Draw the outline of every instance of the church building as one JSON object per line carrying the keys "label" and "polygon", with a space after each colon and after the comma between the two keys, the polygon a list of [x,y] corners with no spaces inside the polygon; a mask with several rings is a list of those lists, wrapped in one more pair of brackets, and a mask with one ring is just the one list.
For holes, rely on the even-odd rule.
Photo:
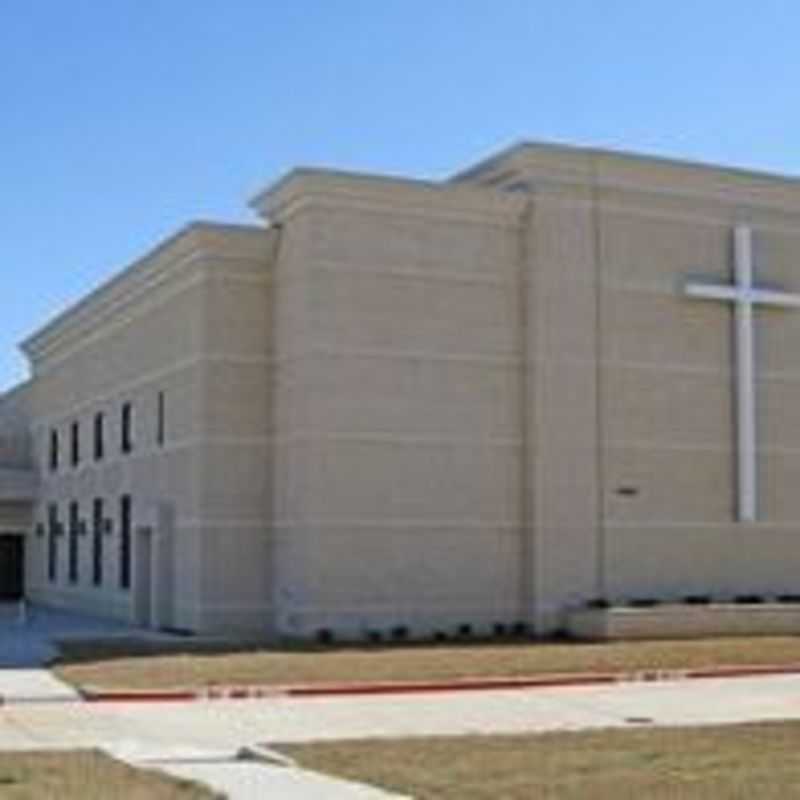
{"label": "church building", "polygon": [[371,631],[417,636],[523,625],[542,635],[563,628],[575,608],[642,599],[800,595],[800,182],[793,178],[601,150],[522,142],[441,182],[303,168],[292,171],[251,201],[262,223],[246,226],[201,222],[188,225],[22,342],[31,378],[0,398],[0,594],[164,629],[273,636],[359,638]]}

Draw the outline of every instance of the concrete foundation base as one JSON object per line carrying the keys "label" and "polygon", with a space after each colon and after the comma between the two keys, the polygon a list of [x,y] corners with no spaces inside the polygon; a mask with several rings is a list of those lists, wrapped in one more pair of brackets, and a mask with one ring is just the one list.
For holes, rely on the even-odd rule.
{"label": "concrete foundation base", "polygon": [[800,634],[800,604],[765,603],[757,604],[661,605],[645,608],[614,607],[606,609],[581,609],[570,612],[568,618],[568,632],[578,639],[598,640],[687,639],[732,636],[775,636]]}

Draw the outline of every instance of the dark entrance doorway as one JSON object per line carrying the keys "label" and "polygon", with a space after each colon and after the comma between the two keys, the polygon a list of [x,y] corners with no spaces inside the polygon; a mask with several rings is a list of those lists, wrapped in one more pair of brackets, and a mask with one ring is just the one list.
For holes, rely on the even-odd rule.
{"label": "dark entrance doorway", "polygon": [[22,535],[0,534],[0,600],[16,600],[22,598],[24,591],[24,539]]}

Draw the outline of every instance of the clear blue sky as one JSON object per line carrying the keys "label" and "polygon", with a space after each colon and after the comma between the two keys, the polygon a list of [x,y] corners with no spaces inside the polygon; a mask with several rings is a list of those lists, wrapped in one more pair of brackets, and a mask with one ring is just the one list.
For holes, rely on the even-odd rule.
{"label": "clear blue sky", "polygon": [[251,221],[245,200],[294,164],[314,164],[439,178],[517,139],[529,138],[616,147],[800,174],[800,5],[792,0],[759,2],[608,0],[224,0],[27,0],[2,3],[0,22],[0,389],[26,375],[15,344],[47,319],[191,218]]}

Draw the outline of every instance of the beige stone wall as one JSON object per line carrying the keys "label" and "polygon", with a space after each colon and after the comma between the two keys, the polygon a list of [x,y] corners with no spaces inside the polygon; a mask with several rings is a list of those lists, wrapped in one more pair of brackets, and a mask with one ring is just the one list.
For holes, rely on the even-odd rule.
{"label": "beige stone wall", "polygon": [[[64,331],[56,331],[52,348],[34,356],[34,436],[38,468],[42,478],[42,493],[36,514],[36,523],[46,525],[48,505],[58,504],[60,521],[67,527],[68,504],[74,500],[80,502],[80,515],[90,529],[93,498],[105,500],[105,515],[114,525],[112,534],[104,537],[103,585],[95,588],[91,582],[91,533],[79,539],[80,562],[78,583],[68,581],[68,533],[58,538],[58,578],[53,584],[47,577],[47,535],[33,539],[26,590],[34,600],[88,610],[102,606],[107,613],[122,619],[132,619],[134,592],[119,587],[120,530],[119,519],[120,495],[132,495],[134,524],[146,506],[163,496],[176,505],[178,516],[194,517],[193,509],[197,504],[199,462],[196,455],[204,383],[203,352],[205,276],[187,241],[178,241],[178,249],[162,253],[139,293],[132,286],[122,287],[112,301],[106,288],[85,311],[85,321],[73,313]],[[191,628],[195,623],[197,602],[192,571],[177,570],[170,625]],[[121,407],[127,401],[134,406],[134,448],[131,454],[121,454]],[[159,449],[155,440],[157,397],[163,391],[168,401],[169,445]],[[196,543],[180,529],[164,534],[173,537],[177,564],[194,564]],[[105,457],[99,463],[93,460],[93,417],[98,412],[105,414]],[[70,427],[74,420],[81,426],[81,464],[75,469],[70,463]],[[59,431],[61,468],[52,474],[48,464],[50,430]],[[106,317],[102,316],[102,306],[110,307]]]}
{"label": "beige stone wall", "polygon": [[542,630],[564,623],[563,605],[578,605],[590,596],[676,598],[688,593],[732,594],[793,592],[797,590],[800,456],[795,422],[800,374],[800,313],[780,310],[757,311],[759,478],[760,521],[746,526],[735,521],[735,454],[731,311],[721,304],[685,299],[681,290],[687,278],[729,281],[732,271],[732,226],[747,222],[755,232],[757,281],[799,292],[800,196],[796,183],[778,177],[580,149],[533,146],[516,148],[459,177],[456,181],[526,191],[531,199],[526,256],[527,455],[524,479],[529,489],[530,609]]}
{"label": "beige stone wall", "polygon": [[[695,200],[680,210],[660,198],[642,199],[616,190],[603,194],[603,375],[608,591],[616,596],[645,593],[674,597],[695,591],[725,596],[738,592],[794,592],[798,585],[800,512],[796,489],[800,475],[800,454],[793,417],[800,384],[800,367],[795,356],[800,347],[800,314],[787,310],[757,309],[757,388],[759,447],[759,523],[747,525],[734,522],[736,500],[732,314],[722,303],[691,300],[681,297],[681,280],[692,276],[724,283],[731,280],[733,224],[744,220],[754,226],[757,281],[800,291],[798,222],[781,209],[748,208],[736,198]],[[613,490],[624,483],[640,487],[637,498],[619,498]]]}
{"label": "beige stone wall", "polygon": [[[731,226],[744,218],[754,226],[767,279],[791,287],[795,194],[779,181],[693,166],[547,149],[521,155],[439,190],[426,184],[304,172],[288,177],[262,205],[286,225],[296,238],[279,268],[278,317],[292,356],[279,361],[276,402],[279,433],[276,449],[277,579],[286,628],[306,632],[322,625],[358,629],[407,622],[420,627],[452,624],[458,615],[482,621],[519,614],[544,632],[564,625],[565,610],[596,596],[792,590],[794,567],[793,368],[787,358],[800,315],[772,311],[759,330],[762,525],[735,524],[730,311],[682,297],[681,283],[690,276],[722,279],[730,274]],[[468,182],[491,184],[492,188],[464,193]]]}
{"label": "beige stone wall", "polygon": [[426,187],[330,176],[320,193],[333,192],[336,199],[314,198],[300,208],[281,208],[276,216],[290,239],[278,262],[278,349],[288,344],[291,352],[279,360],[277,415],[279,446],[277,515],[281,525],[276,552],[279,623],[285,633],[304,636],[326,626],[343,636],[404,625],[417,635],[466,623],[478,628],[519,618],[520,430],[517,274],[519,202],[511,198],[500,214],[483,202],[483,217],[459,199]]}
{"label": "beige stone wall", "polygon": [[528,516],[521,534],[526,545],[526,618],[532,620],[538,630],[546,631],[563,626],[563,608],[595,595],[603,576],[598,531],[599,512],[598,451],[597,282],[595,221],[586,187],[534,191],[530,198],[531,207],[526,226],[525,266],[521,281],[524,306],[525,414],[525,480]]}
{"label": "beige stone wall", "polygon": [[[799,512],[796,489],[800,466],[794,421],[800,374],[795,353],[800,352],[800,313],[781,310],[757,310],[757,334],[760,521],[749,526],[735,522],[735,452],[732,313],[721,304],[684,298],[682,286],[690,278],[726,282],[732,278],[732,226],[745,222],[755,230],[757,281],[800,291],[800,269],[797,261],[800,200],[796,187],[779,179],[607,154],[534,152],[522,167],[534,196],[531,257],[533,340],[560,361],[560,378],[539,365],[540,388],[552,401],[555,416],[532,423],[554,447],[542,449],[531,434],[531,458],[542,463],[551,483],[533,494],[558,517],[586,515],[573,540],[557,535],[549,547],[545,525],[537,528],[538,563],[547,577],[533,582],[545,601],[573,603],[593,593],[619,600],[639,596],[677,598],[689,593],[731,594],[793,592],[797,589]],[[547,408],[547,400],[535,402],[538,359],[534,359],[531,409]],[[549,273],[564,292],[550,287]]]}
{"label": "beige stone wall", "polygon": [[196,521],[191,533],[198,543],[201,567],[198,579],[200,626],[205,631],[227,632],[233,630],[262,635],[273,630],[272,586],[269,557],[272,544],[270,493],[272,489],[272,419],[274,368],[272,345],[272,263],[277,243],[274,233],[256,230],[224,239],[226,261],[211,268],[206,286],[206,312],[204,409],[200,424],[204,434],[200,454],[203,469]]}
{"label": "beige stone wall", "polygon": [[303,435],[309,421],[311,373],[309,359],[308,335],[311,329],[307,297],[309,254],[312,232],[309,215],[303,214],[281,222],[273,270],[271,334],[274,379],[270,422],[272,438],[271,510],[272,540],[268,564],[273,581],[271,594],[275,610],[274,621],[278,632],[301,633],[295,621],[301,623],[306,584],[308,543],[305,538],[311,454]]}
{"label": "beige stone wall", "polygon": [[[152,623],[201,631],[208,626],[212,566],[226,563],[219,555],[219,542],[227,540],[224,520],[239,519],[239,513],[209,513],[208,497],[214,497],[217,476],[236,474],[212,459],[233,463],[234,455],[211,450],[248,438],[239,431],[223,429],[218,407],[246,354],[239,317],[226,307],[229,298],[222,286],[251,286],[240,274],[252,272],[254,260],[265,256],[264,231],[224,226],[197,225],[173,238],[25,344],[33,362],[33,432],[37,467],[43,480],[35,521],[46,524],[48,504],[58,503],[60,520],[66,526],[69,501],[77,500],[89,532],[79,539],[79,582],[68,582],[68,534],[58,539],[58,581],[52,584],[47,577],[47,537],[32,537],[28,581],[29,596],[39,601],[106,613],[124,619],[135,619],[143,576],[140,572],[141,525],[151,526],[166,570],[153,558],[154,607]],[[104,537],[104,579],[102,588],[91,585],[92,549],[91,523],[92,501],[97,497],[105,499],[105,516],[113,521],[113,534]],[[130,591],[119,587],[120,534],[119,503],[122,494],[130,494],[133,501],[133,582]],[[134,407],[134,448],[130,454],[121,453],[121,407],[126,401]],[[98,463],[93,458],[93,417],[98,411],[105,414],[105,457]],[[60,432],[62,466],[53,474],[47,465],[50,430]],[[69,430],[74,420],[81,425],[81,461],[77,469],[70,464]],[[157,443],[159,393],[165,401],[165,442]],[[232,407],[230,417],[241,420],[240,407]],[[256,368],[265,373],[263,349]],[[209,565],[207,549],[216,557]],[[233,613],[225,624],[237,622]]]}
{"label": "beige stone wall", "polygon": [[[0,432],[19,429],[20,408],[30,408],[34,461],[44,482],[35,520],[44,522],[48,503],[59,502],[62,523],[73,498],[88,521],[94,496],[108,499],[107,514],[115,518],[121,493],[134,497],[134,523],[154,527],[161,566],[152,598],[162,624],[210,632],[238,631],[309,636],[325,626],[344,636],[404,625],[414,634],[524,619],[543,633],[563,626],[567,610],[599,595],[618,600],[640,596],[797,592],[800,458],[800,312],[757,311],[760,523],[735,523],[731,312],[719,304],[686,299],[681,286],[688,277],[724,280],[731,275],[731,227],[746,221],[756,234],[758,280],[799,291],[800,191],[789,181],[726,170],[565,148],[521,147],[442,184],[307,170],[294,171],[253,203],[274,225],[268,229],[202,224],[185,229],[25,343],[35,372],[29,394],[0,400]],[[67,536],[60,538],[59,583],[46,581],[46,537],[32,537],[29,586],[34,598],[134,618],[142,612],[136,573],[131,593],[116,589],[118,529],[106,541],[106,587],[88,586],[91,536],[81,538],[81,582],[66,582]],[[136,408],[135,450],[119,454],[119,418],[124,401]],[[91,461],[91,417],[105,411],[107,455],[101,465]],[[62,467],[55,476],[46,469],[48,433],[55,426],[62,437]],[[69,425],[82,423],[82,464],[69,467]],[[155,441],[158,393],[165,395],[167,442]]]}

